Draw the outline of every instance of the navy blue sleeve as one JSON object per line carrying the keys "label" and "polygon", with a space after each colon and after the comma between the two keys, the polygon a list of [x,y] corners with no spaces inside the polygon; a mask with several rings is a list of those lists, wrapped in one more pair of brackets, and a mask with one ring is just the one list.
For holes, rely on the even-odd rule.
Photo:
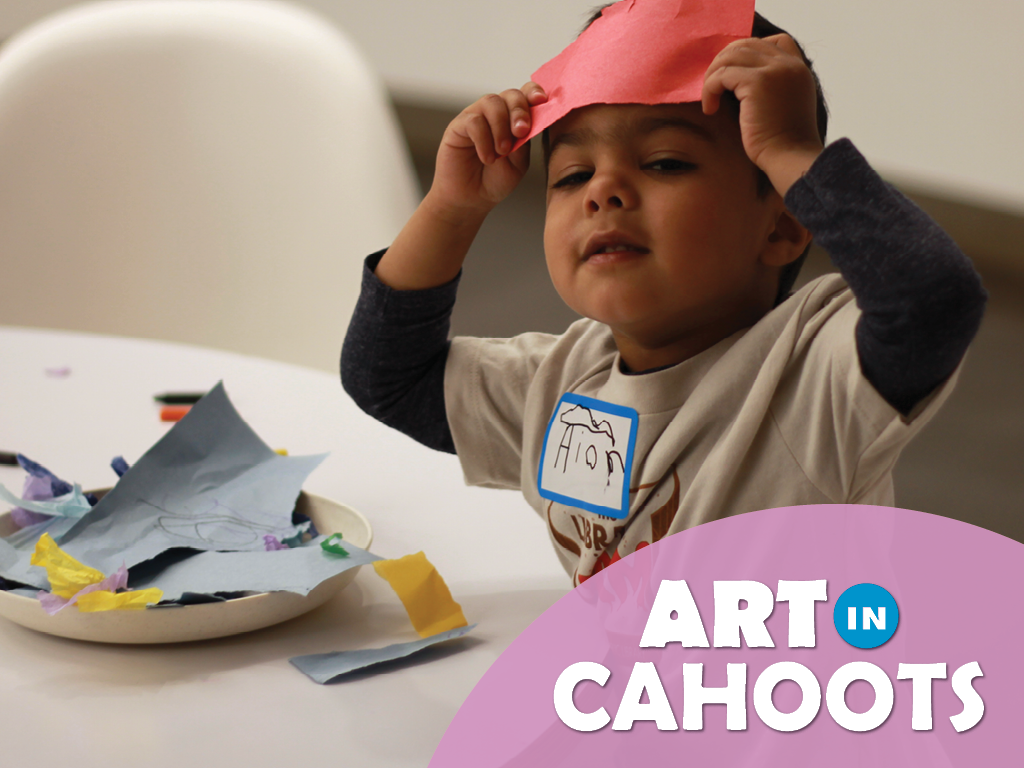
{"label": "navy blue sleeve", "polygon": [[460,275],[447,284],[426,290],[402,291],[391,289],[376,278],[374,271],[385,251],[379,251],[365,259],[361,292],[343,345],[341,359],[341,378],[344,389],[365,412],[382,422],[399,430],[430,448],[455,454],[455,447],[447,419],[444,397],[444,371],[449,346],[448,333]]}
{"label": "navy blue sleeve", "polygon": [[826,250],[852,290],[862,314],[855,333],[861,369],[874,388],[898,411],[905,416],[955,370],[979,327],[988,295],[968,258],[945,231],[921,209],[879,177],[849,139],[841,139],[828,146],[805,175],[786,192],[785,205],[811,233],[815,241]]}

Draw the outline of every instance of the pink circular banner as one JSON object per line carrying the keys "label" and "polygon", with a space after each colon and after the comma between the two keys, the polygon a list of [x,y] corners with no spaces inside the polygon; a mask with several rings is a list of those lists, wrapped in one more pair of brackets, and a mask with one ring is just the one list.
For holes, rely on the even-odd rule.
{"label": "pink circular banner", "polygon": [[638,765],[887,767],[1020,766],[1019,739],[1024,679],[1024,611],[1016,592],[1024,582],[1024,549],[1020,543],[968,524],[909,510],[851,505],[815,505],[768,510],[721,520],[666,538],[601,571],[547,610],[500,656],[457,713],[430,764],[434,768],[506,766],[634,766]]}

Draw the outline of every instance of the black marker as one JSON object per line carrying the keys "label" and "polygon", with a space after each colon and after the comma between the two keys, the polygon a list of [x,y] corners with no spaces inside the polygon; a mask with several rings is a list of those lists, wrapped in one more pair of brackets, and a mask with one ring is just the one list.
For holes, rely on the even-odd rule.
{"label": "black marker", "polygon": [[165,405],[192,405],[196,403],[205,396],[206,392],[200,393],[170,392],[154,396],[154,400]]}
{"label": "black marker", "polygon": [[12,453],[4,451],[0,451],[0,465],[18,466],[17,453]]}

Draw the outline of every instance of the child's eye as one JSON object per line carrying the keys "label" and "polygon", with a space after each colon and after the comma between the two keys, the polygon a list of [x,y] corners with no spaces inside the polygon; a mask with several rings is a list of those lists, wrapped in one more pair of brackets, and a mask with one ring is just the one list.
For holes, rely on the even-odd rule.
{"label": "child's eye", "polygon": [[556,181],[552,186],[554,188],[561,188],[575,186],[582,184],[589,180],[593,176],[593,171],[578,171],[570,174]]}
{"label": "child's eye", "polygon": [[647,164],[646,168],[657,171],[666,172],[678,172],[692,169],[696,167],[694,164],[673,158],[661,158]]}

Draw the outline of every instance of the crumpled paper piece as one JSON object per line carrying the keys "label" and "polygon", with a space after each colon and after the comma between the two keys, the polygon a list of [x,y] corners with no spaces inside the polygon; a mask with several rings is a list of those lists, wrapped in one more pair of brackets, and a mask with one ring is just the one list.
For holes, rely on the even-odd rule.
{"label": "crumpled paper piece", "polygon": [[61,550],[49,534],[45,533],[39,538],[30,564],[46,568],[52,592],[41,591],[38,596],[42,606],[51,616],[71,604],[77,604],[80,611],[93,612],[112,610],[136,610],[145,609],[149,603],[158,603],[162,598],[161,589],[152,589],[116,592],[127,587],[127,568],[123,565],[112,574],[105,577],[102,572],[82,564]]}
{"label": "crumpled paper piece", "polygon": [[420,637],[425,638],[466,625],[467,621],[459,604],[455,602],[444,580],[422,552],[396,559],[373,562],[376,572],[390,584],[403,604],[413,625]]}
{"label": "crumpled paper piece", "polygon": [[71,492],[45,501],[38,501],[17,497],[0,483],[0,498],[18,508],[45,515],[79,519],[90,511],[92,507],[78,484],[74,485]]}
{"label": "crumpled paper piece", "polygon": [[400,598],[415,629],[422,639],[417,641],[393,644],[383,648],[361,649],[295,657],[288,661],[318,684],[332,682],[349,673],[412,655],[438,643],[460,637],[471,631],[476,625],[468,625],[460,605],[455,601],[442,577],[421,551],[401,558],[375,561],[373,565],[378,575],[385,579]]}

